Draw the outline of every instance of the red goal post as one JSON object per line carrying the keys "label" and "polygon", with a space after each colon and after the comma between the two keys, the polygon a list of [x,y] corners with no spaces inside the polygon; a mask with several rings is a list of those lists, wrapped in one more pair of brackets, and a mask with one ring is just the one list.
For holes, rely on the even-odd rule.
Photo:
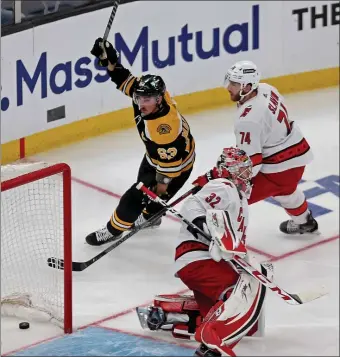
{"label": "red goal post", "polygon": [[[1,166],[1,266],[2,270],[1,283],[1,314],[18,316],[31,310],[37,310],[43,321],[51,321],[63,328],[65,333],[72,333],[72,246],[71,191],[71,169],[66,163],[50,164],[38,162],[36,163],[22,163]],[[48,267],[47,262],[48,257],[59,253],[64,259],[64,270],[62,271]],[[42,317],[46,316],[47,320]]]}

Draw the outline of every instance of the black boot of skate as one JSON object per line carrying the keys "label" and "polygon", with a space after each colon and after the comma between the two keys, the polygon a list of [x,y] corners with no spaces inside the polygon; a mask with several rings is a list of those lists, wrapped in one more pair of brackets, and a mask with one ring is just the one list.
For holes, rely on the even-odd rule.
{"label": "black boot of skate", "polygon": [[312,214],[311,210],[307,218],[307,222],[303,224],[298,224],[296,223],[292,220],[288,220],[284,222],[281,223],[279,227],[280,231],[286,234],[299,234],[310,233],[314,232],[318,230],[318,225],[317,221],[313,218]]}
{"label": "black boot of skate", "polygon": [[86,236],[86,241],[89,245],[98,246],[111,242],[118,239],[122,236],[123,233],[113,234],[108,230],[107,226],[104,227]]}
{"label": "black boot of skate", "polygon": [[207,346],[202,343],[195,352],[194,356],[205,357],[221,357],[221,353],[208,348]]}

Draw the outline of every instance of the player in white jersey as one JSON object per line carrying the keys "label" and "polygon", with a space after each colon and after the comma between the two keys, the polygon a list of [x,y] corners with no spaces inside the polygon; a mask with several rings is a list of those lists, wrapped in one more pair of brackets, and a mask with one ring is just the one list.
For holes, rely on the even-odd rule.
{"label": "player in white jersey", "polygon": [[[247,273],[239,272],[230,262],[235,253],[246,257],[246,231],[248,224],[248,198],[251,190],[252,164],[250,158],[243,150],[236,148],[226,148],[219,158],[217,165],[212,171],[215,178],[211,180],[197,193],[189,198],[182,207],[181,214],[212,237],[211,242],[183,223],[179,233],[175,257],[176,274],[189,289],[193,291],[194,296],[160,295],[155,298],[154,305],[147,308],[136,308],[142,327],[154,330],[171,330],[175,338],[195,339],[201,344],[195,355],[202,356],[235,356],[232,348],[246,335],[252,334],[260,316],[266,292],[265,287]],[[267,274],[266,269],[261,265],[262,273]]]}
{"label": "player in white jersey", "polygon": [[[236,138],[236,145],[249,155],[253,163],[252,193],[247,203],[251,204],[272,196],[286,211],[292,218],[280,224],[280,230],[286,234],[307,233],[317,231],[318,225],[308,207],[304,194],[297,186],[303,174],[306,165],[312,161],[313,155],[309,145],[297,124],[290,118],[283,98],[276,88],[265,83],[259,83],[260,75],[255,64],[248,61],[241,61],[233,65],[227,72],[225,79],[225,86],[228,91],[233,102],[237,102],[238,112],[234,125],[234,131]],[[202,183],[195,181],[195,183],[201,185],[205,183],[204,178]]]}

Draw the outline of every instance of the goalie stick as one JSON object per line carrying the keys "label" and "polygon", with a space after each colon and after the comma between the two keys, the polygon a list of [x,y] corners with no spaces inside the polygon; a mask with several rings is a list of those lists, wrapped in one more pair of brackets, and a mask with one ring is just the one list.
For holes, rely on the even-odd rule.
{"label": "goalie stick", "polygon": [[[72,262],[72,271],[83,271],[104,256],[135,234],[139,231],[143,229],[146,225],[155,221],[166,213],[167,209],[168,208],[164,208],[157,213],[148,220],[139,226],[134,228],[130,230],[118,240],[94,257],[84,262]],[[60,258],[51,257],[47,259],[47,263],[49,267],[64,270],[64,260]],[[201,188],[195,186],[170,204],[170,206],[174,206],[183,200],[190,195],[196,193]]]}
{"label": "goalie stick", "polygon": [[[243,270],[251,275],[262,284],[274,292],[279,297],[289,304],[294,305],[298,305],[306,303],[314,300],[323,296],[327,293],[324,287],[322,287],[317,290],[309,292],[304,292],[297,294],[292,294],[287,292],[281,288],[256,269],[245,260],[239,256],[235,254],[233,259],[229,262],[232,264],[239,270]],[[209,241],[211,241],[211,237],[194,224],[182,216],[177,210],[170,206],[164,201],[146,187],[145,187],[141,181],[137,186],[137,188],[144,192],[149,198],[158,203],[164,206],[169,211],[190,227]]]}

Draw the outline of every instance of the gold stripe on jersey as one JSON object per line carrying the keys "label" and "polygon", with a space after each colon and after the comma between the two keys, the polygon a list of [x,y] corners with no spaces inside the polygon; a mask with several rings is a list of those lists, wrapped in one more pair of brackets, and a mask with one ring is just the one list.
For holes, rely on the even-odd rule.
{"label": "gold stripe on jersey", "polygon": [[[146,155],[146,158],[149,164],[155,168],[157,172],[165,176],[173,178],[174,177],[176,177],[180,175],[182,169],[182,165],[181,164],[176,166],[174,167],[170,167],[162,169],[160,166],[162,163],[149,157],[149,155]],[[182,161],[183,160],[180,160],[180,164]]]}
{"label": "gold stripe on jersey", "polygon": [[182,136],[185,138],[186,142],[186,147],[185,149],[188,153],[191,145],[189,135],[190,129],[189,125],[186,120],[182,116]]}
{"label": "gold stripe on jersey", "polygon": [[182,172],[185,172],[192,168],[192,167],[194,163],[194,161],[193,161],[190,163],[182,169]]}
{"label": "gold stripe on jersey", "polygon": [[145,155],[150,164],[155,167],[157,172],[165,176],[171,177],[172,178],[180,176],[181,172],[189,170],[193,165],[195,157],[195,144],[193,140],[192,142],[192,146],[190,152],[183,162],[183,160],[178,160],[174,162],[169,163],[165,163],[158,160],[152,159],[149,155]]}
{"label": "gold stripe on jersey", "polygon": [[123,92],[125,95],[130,96],[130,91],[131,87],[137,78],[130,74],[127,79],[123,82],[119,88],[119,90]]}
{"label": "gold stripe on jersey", "polygon": [[187,171],[192,167],[195,161],[195,143],[193,139],[192,140],[192,145],[191,150],[188,156],[183,160],[182,167],[182,172]]}
{"label": "gold stripe on jersey", "polygon": [[176,160],[178,161],[170,162],[161,162],[158,160],[154,159],[149,156],[153,164],[158,165],[159,165],[165,168],[169,168],[178,166],[182,165],[182,159]]}
{"label": "gold stripe on jersey", "polygon": [[187,170],[191,169],[194,163],[194,160],[192,160],[192,161],[185,166],[186,167],[181,167],[181,169],[175,172],[166,172],[162,171],[158,168],[155,170],[159,173],[163,175],[168,177],[173,178],[180,176],[182,172],[189,171]]}
{"label": "gold stripe on jersey", "polygon": [[147,158],[150,164],[156,168],[158,172],[164,175],[171,177],[170,174],[171,173],[180,173],[182,169],[182,160],[177,160],[176,162],[170,163],[164,163],[157,160],[151,158],[147,156]]}
{"label": "gold stripe on jersey", "polygon": [[194,153],[195,149],[195,142],[193,138],[192,137],[191,144],[191,149],[188,155],[183,161],[182,166],[189,160]]}
{"label": "gold stripe on jersey", "polygon": [[[165,163],[158,161],[157,170],[158,172],[170,177],[175,177],[179,176],[181,172],[186,171],[192,167],[195,160],[195,143],[192,139],[192,144],[190,152],[184,160],[179,160],[175,162],[169,163]],[[176,176],[171,176],[171,175],[175,175]]]}
{"label": "gold stripe on jersey", "polygon": [[156,172],[160,174],[168,177],[171,178],[179,177],[181,174],[182,170],[180,170],[176,172],[164,172],[157,169]]}
{"label": "gold stripe on jersey", "polygon": [[165,145],[174,142],[177,138],[181,132],[182,120],[176,108],[172,105],[170,109],[168,114],[162,117],[156,119],[150,120],[145,120],[144,123],[145,123],[146,135],[150,140],[159,145]]}

